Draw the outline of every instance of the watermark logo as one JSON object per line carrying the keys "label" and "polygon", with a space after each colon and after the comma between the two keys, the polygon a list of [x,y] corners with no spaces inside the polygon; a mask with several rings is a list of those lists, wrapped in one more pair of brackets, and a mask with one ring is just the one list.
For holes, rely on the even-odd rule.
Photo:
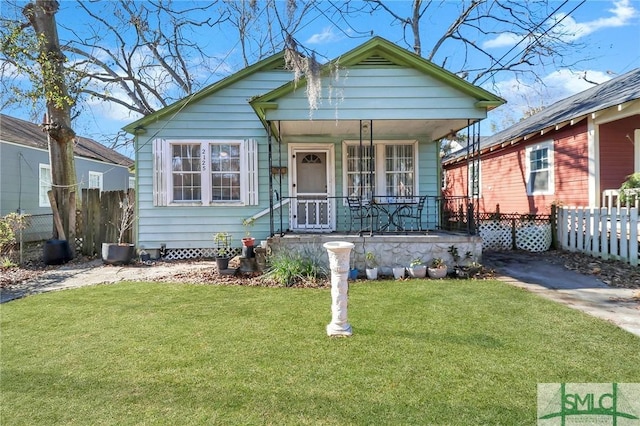
{"label": "watermark logo", "polygon": [[556,425],[566,426],[573,425],[612,425],[616,426],[631,425],[640,425],[640,383],[543,383],[538,385],[537,417],[539,425],[547,426]]}

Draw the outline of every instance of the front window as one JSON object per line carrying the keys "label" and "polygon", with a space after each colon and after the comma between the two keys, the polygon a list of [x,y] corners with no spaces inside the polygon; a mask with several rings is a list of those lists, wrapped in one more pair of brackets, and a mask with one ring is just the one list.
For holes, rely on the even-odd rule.
{"label": "front window", "polygon": [[359,142],[345,142],[345,159],[344,163],[345,185],[345,195],[368,199],[373,196],[380,197],[410,197],[417,193],[415,180],[416,146],[415,142],[407,143],[396,141],[376,141],[372,146],[368,144],[360,146]]}
{"label": "front window", "polygon": [[241,197],[241,171],[240,144],[217,144],[211,146],[211,163],[212,201],[240,201]]}
{"label": "front window", "polygon": [[387,145],[385,148],[385,181],[386,191],[384,195],[395,197],[411,197],[414,193],[414,160],[413,156],[414,152],[413,145]]}
{"label": "front window", "polygon": [[215,140],[207,141],[181,140],[163,141],[154,141],[154,164],[156,181],[154,181],[154,205],[168,205],[172,203],[183,205],[199,206],[219,204],[237,204],[258,205],[257,158],[257,140]]}
{"label": "front window", "polygon": [[49,165],[41,164],[39,166],[39,207],[50,207],[50,202],[48,196],[48,191],[52,189],[51,169]]}
{"label": "front window", "polygon": [[347,176],[347,192],[349,197],[370,198],[375,192],[375,149],[368,145],[364,146],[356,145],[348,145],[346,150],[347,154],[346,158],[347,168],[346,174]]}
{"label": "front window", "polygon": [[529,195],[544,195],[553,194],[554,190],[553,185],[553,145],[549,142],[533,146],[527,148],[526,152],[527,160],[527,187]]}
{"label": "front window", "polygon": [[172,178],[173,184],[172,186],[173,202],[189,202],[202,200],[202,185],[200,151],[200,144],[174,144],[172,147]]}

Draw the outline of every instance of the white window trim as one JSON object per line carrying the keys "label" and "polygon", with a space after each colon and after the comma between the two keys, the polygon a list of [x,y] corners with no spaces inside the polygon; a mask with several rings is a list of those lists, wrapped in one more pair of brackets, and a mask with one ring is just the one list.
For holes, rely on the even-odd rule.
{"label": "white window trim", "polygon": [[[174,139],[168,140],[156,139],[154,143],[154,206],[237,206],[258,205],[258,191],[257,172],[258,168],[257,141],[253,139],[242,140],[236,139]],[[216,144],[240,144],[240,168],[241,186],[240,200],[226,201],[211,201],[211,195],[210,146]],[[201,200],[182,202],[173,200],[173,179],[171,154],[173,145],[183,145],[186,144],[200,144],[201,159]]]}
{"label": "white window trim", "polygon": [[478,159],[477,163],[478,169],[477,171],[478,175],[478,195],[473,194],[472,188],[473,186],[472,177],[469,172],[472,166],[473,162],[467,166],[467,186],[469,193],[469,198],[478,198],[478,199],[482,197],[482,161]]}
{"label": "white window trim", "polygon": [[99,180],[99,186],[97,187],[102,193],[103,189],[103,173],[99,172],[89,171],[88,174],[88,180],[87,187],[90,188],[96,188],[91,186],[91,180],[92,176],[98,178]]}
{"label": "white window trim", "polygon": [[[525,151],[526,179],[526,187],[527,195],[553,195],[555,192],[555,173],[554,150],[554,146],[553,141],[547,141],[525,147]],[[544,191],[533,191],[531,185],[531,164],[530,166],[531,158],[531,152],[546,148],[548,149],[549,174],[549,181],[548,190]]]}
{"label": "white window trim", "polygon": [[[385,158],[384,147],[390,145],[413,145],[414,168],[413,172],[414,178],[413,184],[415,197],[419,194],[419,175],[418,140],[374,140],[373,142],[375,153],[375,163],[374,168],[376,172],[374,178],[377,196],[386,196],[385,165]],[[348,184],[347,167],[347,163],[345,160],[347,153],[347,146],[359,145],[361,141],[355,140],[343,140],[342,147],[342,154],[343,196],[348,198],[347,188]],[[363,142],[363,146],[370,145],[369,141]]]}
{"label": "white window trim", "polygon": [[[42,176],[43,169],[48,170],[49,174],[49,179],[51,183],[51,168],[49,164],[39,163],[39,174],[38,195],[39,207],[51,207],[49,199],[47,194],[42,194],[43,187],[42,186],[43,181]],[[50,185],[49,190],[52,189]],[[47,202],[43,202],[44,199]]]}

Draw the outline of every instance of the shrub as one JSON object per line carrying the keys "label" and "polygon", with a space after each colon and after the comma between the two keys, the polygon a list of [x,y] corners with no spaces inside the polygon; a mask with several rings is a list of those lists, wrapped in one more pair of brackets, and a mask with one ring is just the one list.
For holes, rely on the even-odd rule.
{"label": "shrub", "polygon": [[638,195],[637,191],[626,191],[636,189],[640,192],[640,172],[629,175],[625,181],[621,186],[619,190],[619,197],[621,205],[625,205],[632,206],[635,204],[636,198]]}
{"label": "shrub", "polygon": [[17,243],[16,235],[19,231],[27,228],[28,224],[28,216],[17,214],[19,213],[11,213],[3,217],[0,217],[0,254],[10,254]]}
{"label": "shrub", "polygon": [[270,257],[268,260],[269,266],[267,272],[263,275],[264,279],[270,280],[284,286],[289,287],[305,281],[316,282],[327,277],[327,272],[324,266],[320,262],[317,256],[312,255],[310,252],[306,251],[302,253],[279,253]]}

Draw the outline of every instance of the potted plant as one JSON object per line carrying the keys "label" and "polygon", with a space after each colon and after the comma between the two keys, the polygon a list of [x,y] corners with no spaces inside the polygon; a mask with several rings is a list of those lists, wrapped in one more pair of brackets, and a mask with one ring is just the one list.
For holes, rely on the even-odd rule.
{"label": "potted plant", "polygon": [[367,279],[376,280],[378,275],[377,260],[375,253],[371,252],[367,252],[365,255],[366,265],[366,273]]}
{"label": "potted plant", "polygon": [[447,274],[447,266],[442,258],[433,258],[427,270],[427,272],[430,278],[444,278]]}
{"label": "potted plant", "polygon": [[113,226],[115,226],[117,234],[117,243],[102,243],[101,252],[101,256],[104,263],[116,265],[127,264],[131,262],[135,255],[135,244],[124,242],[126,232],[133,227],[136,218],[135,213],[135,204],[130,195],[125,195],[119,203],[120,211],[120,216],[115,222],[108,222]]}
{"label": "potted plant", "polygon": [[219,272],[228,269],[229,259],[230,261],[229,252],[229,248],[230,234],[226,232],[219,232],[213,235],[214,242],[216,243],[216,264]]}
{"label": "potted plant", "polygon": [[253,247],[255,242],[255,238],[251,237],[250,229],[252,228],[255,223],[255,218],[251,217],[252,218],[246,218],[242,220],[242,224],[245,229],[245,237],[242,238],[242,241],[243,247]]}
{"label": "potted plant", "polygon": [[411,277],[416,278],[425,278],[427,271],[427,267],[420,258],[414,258],[410,263],[408,270]]}
{"label": "potted plant", "polygon": [[[405,277],[405,275],[406,271],[404,266],[396,266],[391,268],[395,279],[401,279]],[[400,262],[396,262],[396,265],[400,265]]]}

